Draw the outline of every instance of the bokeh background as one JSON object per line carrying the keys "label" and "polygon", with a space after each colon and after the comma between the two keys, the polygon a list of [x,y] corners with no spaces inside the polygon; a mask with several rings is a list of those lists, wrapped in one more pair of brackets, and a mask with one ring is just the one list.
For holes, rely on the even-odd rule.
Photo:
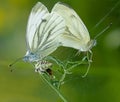
{"label": "bokeh background", "polygon": [[[62,93],[66,97],[69,102],[120,102],[120,4],[114,7],[118,0],[59,0],[60,1],[69,4],[77,12],[84,22],[90,32],[91,39],[100,32],[107,26],[112,23],[109,29],[102,34],[97,40],[97,46],[92,49],[93,53],[94,53],[93,58],[93,62],[90,70],[86,78],[81,78],[80,70],[74,72],[68,80],[61,88]],[[32,7],[39,1],[46,5],[50,11],[53,6],[58,0],[4,0],[0,0],[0,102],[62,102],[61,100],[55,92],[42,80],[38,74],[34,72],[34,69],[32,65],[28,63],[24,63],[22,60],[12,67],[15,68],[13,72],[10,72],[8,65],[16,59],[25,55],[26,50],[25,39],[26,28],[28,17]],[[75,51],[77,51],[70,48],[58,48],[53,55],[63,60]],[[99,25],[98,22],[105,17],[105,15],[112,10],[112,11]],[[97,23],[98,27],[94,27]],[[116,8],[112,9],[113,7]]]}

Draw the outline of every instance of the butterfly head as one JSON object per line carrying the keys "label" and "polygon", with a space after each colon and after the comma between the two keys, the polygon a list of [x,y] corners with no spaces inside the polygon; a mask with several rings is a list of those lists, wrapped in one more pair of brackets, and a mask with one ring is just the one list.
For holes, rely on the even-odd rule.
{"label": "butterfly head", "polygon": [[92,49],[92,47],[96,46],[97,43],[95,39],[94,40],[90,40],[87,44],[88,48],[88,50]]}
{"label": "butterfly head", "polygon": [[39,59],[39,57],[34,53],[27,51],[26,55],[23,57],[23,61],[28,62],[37,62]]}
{"label": "butterfly head", "polygon": [[90,50],[91,48],[92,50],[92,46],[93,48],[96,44],[96,40],[91,40],[86,44],[84,44],[84,45],[80,47],[79,51],[85,52]]}

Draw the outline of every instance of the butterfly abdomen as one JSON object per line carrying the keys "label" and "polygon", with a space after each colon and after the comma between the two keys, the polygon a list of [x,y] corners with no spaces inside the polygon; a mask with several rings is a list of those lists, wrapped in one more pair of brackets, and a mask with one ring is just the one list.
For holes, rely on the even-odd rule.
{"label": "butterfly abdomen", "polygon": [[52,63],[51,63],[47,61],[43,60],[36,63],[38,64],[35,64],[35,71],[37,72],[41,72],[42,73],[46,72],[50,75],[52,75],[52,70],[50,68],[52,67]]}

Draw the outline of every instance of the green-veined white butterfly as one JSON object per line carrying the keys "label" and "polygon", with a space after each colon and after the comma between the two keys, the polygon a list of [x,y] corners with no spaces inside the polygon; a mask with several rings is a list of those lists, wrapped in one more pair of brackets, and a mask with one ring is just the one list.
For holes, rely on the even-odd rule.
{"label": "green-veined white butterfly", "polygon": [[45,61],[44,62],[44,58],[56,50],[59,45],[60,47],[58,40],[59,36],[64,32],[65,28],[65,23],[63,18],[58,14],[54,12],[49,13],[48,9],[41,3],[39,1],[32,9],[31,13],[30,14],[28,22],[26,35],[27,49],[26,55],[23,58],[24,61],[31,62],[35,62],[35,65],[36,69],[40,68],[40,71],[43,71],[47,69],[47,67],[50,67],[51,65],[51,64]]}
{"label": "green-veined white butterfly", "polygon": [[[96,45],[96,40],[90,40],[89,32],[88,31],[86,27],[81,19],[73,9],[66,5],[60,2],[56,3],[52,10],[52,12],[53,12],[57,13],[63,17],[66,23],[66,28],[65,32],[61,35],[60,34],[59,40],[62,45],[62,46],[74,48],[78,50],[80,52],[89,52],[91,53],[91,57],[90,58],[88,57],[89,66],[90,66],[90,64],[92,56],[91,48]],[[85,77],[89,69],[89,67],[88,68],[88,69],[85,75]],[[86,54],[88,55],[88,53]]]}

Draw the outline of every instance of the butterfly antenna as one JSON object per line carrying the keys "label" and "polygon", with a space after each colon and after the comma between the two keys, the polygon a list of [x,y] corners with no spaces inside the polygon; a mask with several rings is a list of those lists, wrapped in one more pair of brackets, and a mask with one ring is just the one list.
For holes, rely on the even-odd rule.
{"label": "butterfly antenna", "polygon": [[93,38],[96,39],[106,31],[111,27],[112,23],[111,23],[106,27],[99,33]]}
{"label": "butterfly antenna", "polygon": [[[17,62],[23,58],[23,57],[16,59],[13,63],[9,64],[9,67],[11,67]],[[13,71],[12,67],[11,69],[11,73]]]}
{"label": "butterfly antenna", "polygon": [[118,5],[120,1],[118,1],[111,9],[99,22],[91,29],[93,30],[99,26],[111,13],[115,10]]}

